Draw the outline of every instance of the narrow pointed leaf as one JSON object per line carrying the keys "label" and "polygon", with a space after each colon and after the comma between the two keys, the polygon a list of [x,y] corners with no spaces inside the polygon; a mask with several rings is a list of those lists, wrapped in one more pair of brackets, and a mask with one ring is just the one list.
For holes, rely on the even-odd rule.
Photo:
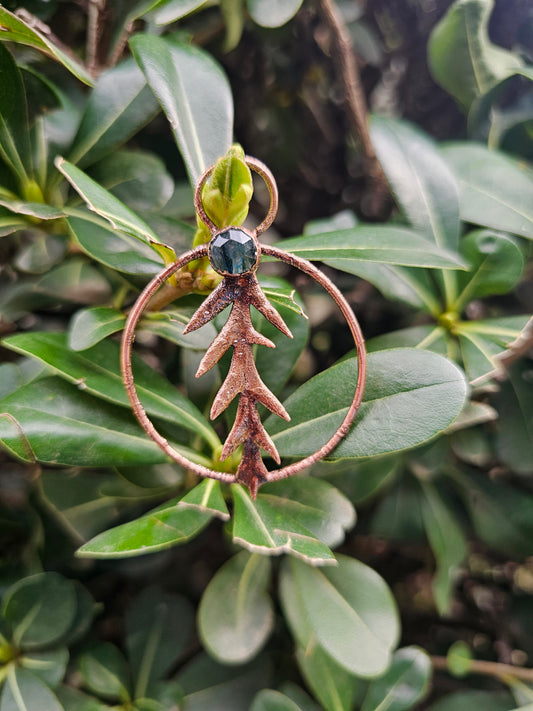
{"label": "narrow pointed leaf", "polygon": [[227,664],[245,663],[253,658],[264,644],[272,630],[274,619],[272,603],[266,591],[270,581],[271,564],[267,557],[242,551],[222,566],[209,583],[202,597],[198,614],[198,628],[204,646],[215,659]]}
{"label": "narrow pointed leaf", "polygon": [[206,52],[189,45],[180,44],[167,38],[138,34],[129,41],[135,58],[163,109],[170,123],[185,163],[191,184],[195,184],[202,172],[227,151],[231,144],[233,129],[233,103],[228,81],[220,67]]}
{"label": "narrow pointed leaf", "polygon": [[130,58],[100,75],[90,95],[80,122],[77,133],[67,156],[69,161],[83,167],[90,165],[110,154],[114,149],[123,144],[154,117],[158,111],[158,105],[146,84],[146,80],[134,61]]}
{"label": "narrow pointed leaf", "polygon": [[383,580],[375,571],[356,560],[345,556],[337,556],[338,566],[321,568],[312,567],[291,558],[291,567],[296,587],[302,603],[303,610],[320,645],[337,663],[348,671],[359,676],[377,676],[386,670],[390,662],[391,653],[397,642],[399,634],[398,612],[392,594]]}
{"label": "narrow pointed leaf", "polygon": [[371,124],[371,133],[375,150],[401,210],[412,226],[434,241],[438,247],[456,250],[460,234],[459,205],[459,192],[456,180],[433,141],[423,132],[407,123],[375,116]]}
{"label": "narrow pointed leaf", "polygon": [[4,8],[0,6],[0,40],[9,41],[26,45],[44,52],[46,55],[51,56],[62,64],[75,76],[90,87],[93,83],[92,78],[86,69],[75,59],[66,53],[56,45],[45,35],[30,27],[15,15]]}
{"label": "narrow pointed leaf", "polygon": [[123,330],[126,318],[123,312],[113,308],[107,307],[94,307],[77,311],[69,324],[68,341],[68,347],[73,350],[78,351],[85,350],[98,343],[109,335]]}
{"label": "narrow pointed leaf", "polygon": [[[120,357],[118,344],[110,340],[101,342],[84,351],[71,351],[67,346],[65,333],[33,332],[26,334],[17,334],[4,340],[4,345],[19,353],[36,358],[55,369],[59,375],[88,393],[130,409],[130,404],[122,380],[119,367]],[[135,372],[137,390],[147,412],[199,434],[214,444],[218,439],[207,421],[195,406],[165,379],[146,365],[139,359],[135,358],[133,368]]]}
{"label": "narrow pointed leaf", "polygon": [[[28,118],[26,98],[21,73],[11,54],[4,45],[0,43],[0,156],[24,185],[31,173],[30,146]],[[0,39],[5,39],[2,18],[6,11],[0,6]]]}
{"label": "narrow pointed leaf", "polygon": [[524,162],[520,162],[497,150],[491,150],[479,143],[468,143],[463,141],[459,143],[448,143],[441,149],[443,158],[448,164],[458,180],[461,218],[465,221],[525,237],[533,240],[533,171]]}
{"label": "narrow pointed leaf", "polygon": [[230,517],[222,492],[220,483],[216,480],[207,478],[187,493],[179,502],[179,508],[187,507],[200,512],[208,513],[223,520],[228,520]]}
{"label": "narrow pointed leaf", "polygon": [[234,517],[233,536],[235,541],[249,550],[269,555],[278,555],[284,552],[294,555],[313,565],[335,564],[335,560],[329,548],[295,519],[280,508],[276,507],[259,495],[256,501],[252,501],[247,491],[241,485],[233,484],[232,489],[234,500]]}
{"label": "narrow pointed leaf", "polygon": [[284,240],[276,245],[285,250],[310,260],[319,260],[327,263],[331,260],[346,262],[352,261],[356,262],[363,261],[396,265],[451,269],[464,269],[466,265],[459,255],[446,248],[446,244],[441,246],[426,238],[423,233],[403,227],[388,225],[372,225],[360,224],[353,228],[303,236]]}
{"label": "narrow pointed leaf", "polygon": [[[368,372],[363,403],[350,432],[334,451],[333,457],[364,457],[402,450],[418,445],[446,429],[463,408],[468,388],[464,376],[457,366],[438,354],[415,349],[394,349],[368,354]],[[317,450],[331,436],[342,421],[353,396],[357,374],[357,365],[354,359],[349,359],[316,376],[298,389],[285,403],[292,420],[287,425],[276,418],[269,418],[266,424],[281,455],[306,456]]]}
{"label": "narrow pointed leaf", "polygon": [[8,209],[13,213],[42,220],[51,220],[58,219],[65,216],[65,213],[61,210],[52,206],[41,203],[31,202],[26,202],[18,200],[14,200],[0,199],[0,205]]}

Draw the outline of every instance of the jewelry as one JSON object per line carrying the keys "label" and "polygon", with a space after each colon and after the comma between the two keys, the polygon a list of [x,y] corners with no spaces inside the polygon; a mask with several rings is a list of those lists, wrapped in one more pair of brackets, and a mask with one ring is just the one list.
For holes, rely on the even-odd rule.
{"label": "jewelry", "polygon": [[[252,231],[239,226],[217,228],[205,211],[202,201],[202,189],[214,166],[207,169],[196,184],[194,202],[198,216],[208,227],[212,234],[211,241],[185,253],[159,273],[142,292],[130,312],[122,338],[121,364],[124,383],[135,415],[146,432],[172,460],[201,476],[213,478],[228,483],[238,482],[247,486],[254,500],[260,484],[279,480],[301,471],[329,454],[347,433],[361,404],[366,372],[366,358],[363,337],[357,320],[348,303],[334,284],[310,262],[275,247],[259,243],[258,238],[272,223],[277,212],[278,196],[275,180],[268,168],[257,159],[247,156],[246,164],[265,181],[270,195],[270,206],[265,219]],[[253,344],[274,347],[274,343],[255,330],[252,324],[250,310],[251,304],[279,330],[288,337],[292,335],[280,315],[264,295],[255,273],[262,255],[272,256],[309,275],[321,285],[335,301],[348,325],[355,343],[358,361],[358,376],[353,400],[340,426],[325,444],[312,454],[299,461],[268,471],[262,460],[261,449],[268,453],[277,464],[281,463],[278,451],[262,424],[257,409],[257,403],[261,403],[278,416],[290,421],[290,417],[281,403],[260,379],[253,357]],[[236,396],[240,396],[235,422],[225,442],[220,457],[223,461],[242,444],[242,459],[235,473],[221,472],[190,461],[176,450],[159,434],[148,417],[137,395],[131,364],[131,352],[137,323],[152,296],[172,275],[191,261],[209,256],[211,267],[224,278],[194,314],[184,330],[185,334],[200,328],[233,302],[232,308],[227,321],[202,358],[196,376],[200,376],[213,367],[231,345],[233,353],[229,371],[213,402],[210,417],[214,419],[225,410]]]}

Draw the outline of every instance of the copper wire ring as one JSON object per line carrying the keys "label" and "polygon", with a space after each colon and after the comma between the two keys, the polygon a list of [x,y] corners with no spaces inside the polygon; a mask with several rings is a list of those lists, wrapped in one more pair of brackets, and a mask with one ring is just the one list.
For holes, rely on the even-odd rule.
{"label": "copper wire ring", "polygon": [[[148,303],[157,289],[174,273],[193,260],[206,256],[208,251],[208,244],[203,244],[183,254],[173,263],[160,272],[147,286],[138,298],[129,314],[123,334],[121,350],[121,366],[123,379],[134,413],[144,430],[169,457],[185,468],[203,477],[213,478],[226,483],[236,482],[234,474],[211,469],[189,460],[172,447],[165,438],[161,436],[149,419],[139,399],[135,386],[131,363],[131,354],[136,326]],[[269,471],[266,481],[277,481],[301,471],[329,454],[347,433],[356,415],[362,400],[366,373],[366,356],[363,336],[357,320],[347,301],[333,283],[311,263],[306,260],[272,246],[260,244],[261,253],[278,259],[306,273],[318,282],[335,301],[348,324],[353,337],[358,359],[358,374],[356,387],[352,402],[341,424],[327,442],[315,452],[301,460],[283,467]],[[264,230],[271,222],[270,211],[260,227]],[[269,187],[271,198],[271,205],[277,201],[277,191],[273,192]],[[198,195],[204,180],[205,173],[199,181]],[[264,172],[257,170],[254,165],[250,166],[264,178]],[[199,210],[201,219],[204,220],[204,216]]]}

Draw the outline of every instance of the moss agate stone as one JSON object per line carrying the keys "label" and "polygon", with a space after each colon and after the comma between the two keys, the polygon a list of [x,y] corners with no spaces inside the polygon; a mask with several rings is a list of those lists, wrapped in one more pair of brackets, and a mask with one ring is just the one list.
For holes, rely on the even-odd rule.
{"label": "moss agate stone", "polygon": [[258,250],[256,242],[253,237],[243,230],[236,228],[230,228],[215,236],[212,240],[209,247],[209,257],[211,265],[215,271],[222,274],[237,275],[243,274],[252,270],[256,265],[258,254]]}

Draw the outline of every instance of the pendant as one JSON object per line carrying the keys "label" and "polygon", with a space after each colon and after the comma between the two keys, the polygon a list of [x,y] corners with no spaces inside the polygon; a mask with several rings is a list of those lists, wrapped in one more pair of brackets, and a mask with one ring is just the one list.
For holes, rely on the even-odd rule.
{"label": "pendant", "polygon": [[[247,156],[246,164],[265,180],[270,196],[270,208],[265,218],[252,232],[238,225],[218,229],[205,212],[201,196],[203,186],[214,168],[210,168],[200,177],[195,190],[195,205],[198,216],[210,229],[211,239],[208,245],[202,245],[182,255],[153,279],[141,294],[129,314],[122,340],[121,363],[124,382],[135,415],[149,436],[175,461],[198,474],[227,482],[237,482],[247,486],[254,500],[261,483],[278,480],[299,472],[329,454],[349,430],[362,400],[366,370],[364,342],[357,319],[341,293],[325,275],[308,261],[274,247],[261,244],[257,238],[272,224],[277,211],[278,199],[276,183],[268,168],[258,160]],[[352,402],[342,423],[329,440],[312,454],[297,462],[269,471],[263,461],[261,451],[266,452],[279,467],[281,459],[274,443],[262,424],[257,408],[259,403],[278,416],[288,421],[290,417],[282,404],[261,380],[253,356],[254,345],[275,348],[274,343],[254,329],[250,310],[252,306],[287,337],[292,338],[292,334],[276,309],[269,303],[255,275],[262,255],[269,255],[281,260],[311,276],[332,296],[347,322],[353,337],[358,359],[358,379]],[[172,447],[157,431],[147,416],[136,392],[131,365],[131,352],[136,325],[153,294],[175,272],[193,260],[207,255],[213,269],[224,278],[196,311],[184,330],[184,335],[205,325],[231,304],[231,312],[225,324],[207,350],[199,365],[196,377],[200,377],[215,365],[231,347],[232,355],[229,371],[212,404],[210,418],[216,419],[235,398],[239,398],[235,421],[225,441],[220,457],[222,462],[242,445],[242,457],[235,474],[210,469],[190,461]]]}

